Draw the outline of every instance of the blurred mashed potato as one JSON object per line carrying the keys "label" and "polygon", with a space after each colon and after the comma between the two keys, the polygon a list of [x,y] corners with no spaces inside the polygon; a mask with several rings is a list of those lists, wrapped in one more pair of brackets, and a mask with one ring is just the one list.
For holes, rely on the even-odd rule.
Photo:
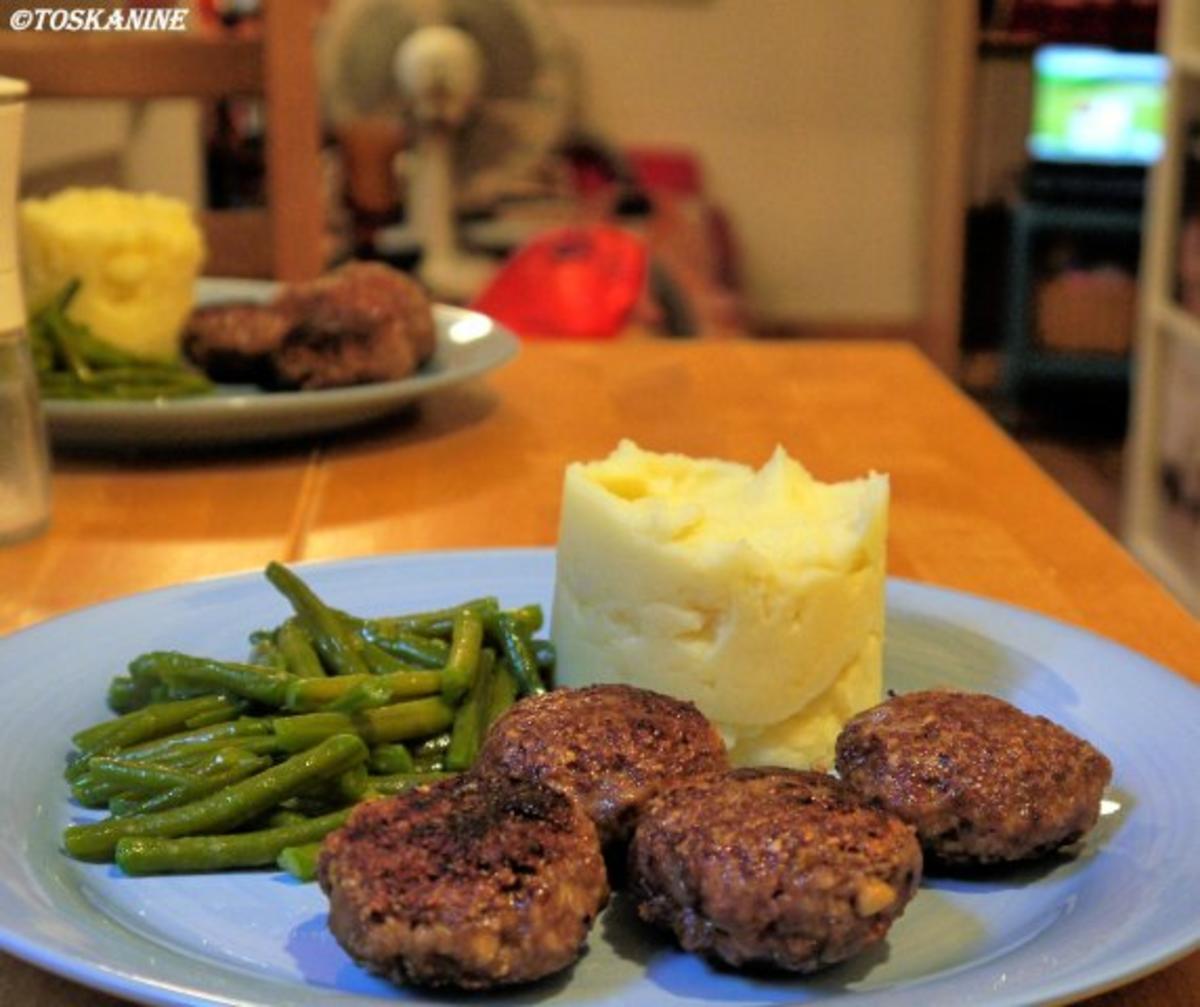
{"label": "blurred mashed potato", "polygon": [[560,683],[575,686],[598,682],[623,682],[693,700],[723,733],[735,764],[832,765],[833,743],[847,718],[881,700],[888,481],[882,474],[838,484],[821,484],[780,448],[761,470],[721,461],[646,452],[626,440],[605,461],[568,466],[565,479],[553,620]]}
{"label": "blurred mashed potato", "polygon": [[72,188],[48,198],[23,200],[20,210],[24,283],[29,310],[36,311],[62,291],[73,278],[82,284],[68,311],[71,318],[87,326],[97,337],[143,357],[167,360],[178,356],[181,329],[193,305],[195,280],[204,256],[203,240],[188,207],[183,202],[152,194],[138,194],[106,189]]}

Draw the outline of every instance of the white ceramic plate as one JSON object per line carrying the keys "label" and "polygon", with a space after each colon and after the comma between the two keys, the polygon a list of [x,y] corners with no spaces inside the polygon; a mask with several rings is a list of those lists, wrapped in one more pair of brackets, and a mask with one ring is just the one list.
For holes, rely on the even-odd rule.
{"label": "white ceramic plate", "polygon": [[[1077,857],[979,880],[929,879],[882,946],[844,965],[807,979],[749,977],[715,969],[640,925],[620,898],[600,917],[586,956],[567,974],[514,993],[472,999],[480,1004],[669,1005],[803,1003],[826,998],[865,1004],[1026,1004],[1075,998],[1151,970],[1197,946],[1200,935],[1200,823],[1196,782],[1200,777],[1200,689],[1112,642],[1032,614],[988,601],[904,582],[890,584],[886,684],[900,691],[939,684],[986,691],[1053,718],[1097,743],[1116,765],[1104,819]],[[283,618],[285,605],[258,574],[175,587],[86,609],[0,640],[5,703],[0,704],[0,802],[0,947],[80,982],[152,1004],[334,1005],[424,1002],[422,993],[396,989],[357,968],[326,932],[324,896],[275,872],[153,878],[124,878],[114,867],[74,863],[58,851],[59,830],[74,817],[60,773],[71,732],[104,716],[105,683],[134,655],[151,648],[175,648],[231,658],[245,656],[247,632]],[[332,604],[366,614],[440,605],[495,592],[508,604],[551,601],[553,551],[513,550],[409,555],[307,567],[306,577]],[[455,997],[425,998],[443,1006]]]}
{"label": "white ceramic plate", "polygon": [[[51,437],[57,444],[78,447],[122,447],[246,443],[283,439],[344,429],[392,414],[423,394],[476,377],[505,363],[518,353],[519,342],[511,332],[482,314],[451,306],[434,305],[437,344],[434,356],[415,375],[401,380],[317,391],[268,392],[250,385],[223,385],[211,396],[143,402],[45,400],[44,411]],[[267,300],[277,287],[270,281],[203,279],[197,283],[197,304]]]}

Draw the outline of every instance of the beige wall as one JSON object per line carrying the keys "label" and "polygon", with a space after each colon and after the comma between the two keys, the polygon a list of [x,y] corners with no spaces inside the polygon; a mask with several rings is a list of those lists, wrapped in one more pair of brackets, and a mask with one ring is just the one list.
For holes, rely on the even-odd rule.
{"label": "beige wall", "polygon": [[193,206],[199,205],[203,192],[200,110],[197,102],[185,100],[127,101],[73,101],[44,99],[29,101],[22,155],[22,190],[24,195],[46,195],[68,185],[111,185],[141,191],[153,191],[183,199]]}
{"label": "beige wall", "polygon": [[617,142],[683,144],[702,154],[712,194],[728,209],[740,236],[751,309],[764,316],[792,319],[907,320],[921,312],[928,91],[935,9],[929,0],[557,0],[553,10],[581,57],[587,121]]}

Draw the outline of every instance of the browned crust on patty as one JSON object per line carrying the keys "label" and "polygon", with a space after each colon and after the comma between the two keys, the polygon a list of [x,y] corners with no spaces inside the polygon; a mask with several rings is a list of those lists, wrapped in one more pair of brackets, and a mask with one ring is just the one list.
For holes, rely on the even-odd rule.
{"label": "browned crust on patty", "polygon": [[693,704],[651,691],[623,685],[600,685],[577,689],[562,689],[520,701],[491,727],[476,765],[476,771],[534,780],[556,788],[578,800],[595,823],[603,843],[628,838],[641,804],[663,789],[698,774],[727,770],[729,761],[719,734]]}
{"label": "browned crust on patty", "polygon": [[837,779],[823,774],[779,769],[745,769],[687,782],[652,800],[641,814],[630,849],[630,884],[642,919],[671,929],[685,950],[709,954],[734,966],[763,964],[806,973],[847,959],[882,939],[918,888],[922,866],[921,852],[912,830],[896,818],[864,804]]}
{"label": "browned crust on patty", "polygon": [[916,828],[927,853],[949,863],[990,863],[1031,859],[1077,840],[1096,824],[1101,796],[1113,773],[1109,760],[1090,744],[1044,717],[1032,716],[993,696],[947,691],[925,691],[898,696],[851,719],[836,743],[837,772],[868,800],[895,813]]}
{"label": "browned crust on patty", "polygon": [[436,783],[390,799],[369,802],[355,809],[346,825],[325,840],[319,862],[319,880],[330,901],[330,927],[340,944],[359,962],[396,982],[480,989],[535,980],[569,966],[582,952],[590,926],[609,896],[604,865],[594,827],[578,807],[562,794],[536,784],[465,776]]}

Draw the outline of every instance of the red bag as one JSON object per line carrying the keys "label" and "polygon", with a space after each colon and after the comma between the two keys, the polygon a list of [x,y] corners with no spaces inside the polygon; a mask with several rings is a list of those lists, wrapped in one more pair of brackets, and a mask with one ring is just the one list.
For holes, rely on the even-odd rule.
{"label": "red bag", "polygon": [[471,306],[530,338],[612,338],[618,334],[641,297],[646,278],[647,253],[643,242],[634,235],[615,227],[599,225],[552,230],[533,239],[503,266]]}

